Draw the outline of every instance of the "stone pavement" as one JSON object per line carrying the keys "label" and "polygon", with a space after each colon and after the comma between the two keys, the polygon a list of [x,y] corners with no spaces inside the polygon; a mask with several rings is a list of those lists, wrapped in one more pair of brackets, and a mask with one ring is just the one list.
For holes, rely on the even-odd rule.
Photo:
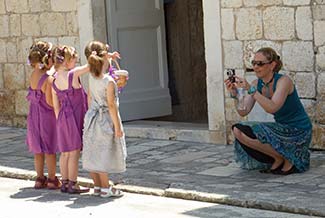
{"label": "stone pavement", "polygon": [[[129,192],[150,194],[171,197],[196,200],[262,209],[325,217],[325,151],[312,151],[311,168],[307,173],[284,176],[262,174],[257,171],[249,171],[241,170],[233,161],[233,153],[232,146],[199,143],[135,138],[127,138],[128,157],[127,162],[127,170],[124,174],[112,175],[111,179],[122,189]],[[13,128],[0,127],[0,176],[29,179],[34,178],[35,174],[33,170],[33,156],[28,153],[24,142],[26,130]],[[87,172],[80,170],[80,181],[89,183]]]}

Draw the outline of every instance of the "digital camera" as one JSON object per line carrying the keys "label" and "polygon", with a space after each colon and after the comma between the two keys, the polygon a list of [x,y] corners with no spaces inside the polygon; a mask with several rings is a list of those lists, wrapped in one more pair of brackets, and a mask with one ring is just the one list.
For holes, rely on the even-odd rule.
{"label": "digital camera", "polygon": [[235,69],[226,69],[226,73],[228,77],[228,79],[231,83],[235,83]]}

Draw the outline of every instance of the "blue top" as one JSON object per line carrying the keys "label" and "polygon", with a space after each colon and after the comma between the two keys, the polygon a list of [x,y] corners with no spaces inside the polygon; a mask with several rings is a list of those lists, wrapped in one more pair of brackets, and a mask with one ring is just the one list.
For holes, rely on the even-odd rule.
{"label": "blue top", "polygon": [[[294,91],[289,95],[287,97],[283,105],[278,111],[273,114],[274,116],[275,121],[281,124],[285,124],[290,126],[293,127],[301,129],[311,129],[312,125],[310,120],[299,98],[295,87],[294,86]],[[273,92],[275,92],[278,79],[282,77],[284,75],[276,73],[275,73],[274,77]],[[258,79],[257,90],[261,93],[262,93],[263,83],[261,79]]]}

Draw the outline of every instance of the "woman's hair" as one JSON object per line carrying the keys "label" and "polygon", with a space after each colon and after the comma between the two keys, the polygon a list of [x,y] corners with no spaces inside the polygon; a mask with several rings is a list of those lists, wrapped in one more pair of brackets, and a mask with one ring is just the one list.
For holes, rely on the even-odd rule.
{"label": "woman's hair", "polygon": [[84,52],[86,57],[87,58],[90,69],[90,71],[93,75],[97,77],[101,74],[104,62],[104,58],[108,51],[108,45],[98,41],[91,41],[85,48]]}
{"label": "woman's hair", "polygon": [[40,69],[48,69],[50,68],[49,64],[50,65],[49,61],[51,58],[53,62],[53,56],[52,54],[54,49],[52,43],[47,42],[43,41],[38,41],[33,43],[29,50],[28,61],[28,62],[34,69],[37,63],[41,64],[40,65]]}
{"label": "woman's hair", "polygon": [[277,54],[275,50],[269,47],[263,47],[265,48],[261,48],[255,53],[262,53],[264,57],[265,56],[268,61],[274,61],[276,62],[276,66],[274,67],[273,72],[278,73],[281,69],[283,64],[281,60],[280,61],[280,56]]}
{"label": "woman's hair", "polygon": [[73,58],[77,58],[78,56],[76,51],[74,47],[63,45],[59,46],[58,46],[54,49],[53,56],[54,62],[54,66],[56,69],[62,65],[64,61],[68,62]]}

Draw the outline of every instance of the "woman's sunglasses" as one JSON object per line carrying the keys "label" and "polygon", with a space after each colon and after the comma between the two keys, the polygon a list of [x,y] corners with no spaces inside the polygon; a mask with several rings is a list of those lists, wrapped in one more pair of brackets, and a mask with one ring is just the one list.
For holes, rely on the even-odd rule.
{"label": "woman's sunglasses", "polygon": [[254,59],[251,63],[253,67],[254,66],[256,65],[260,67],[266,65],[264,64],[269,64],[273,62],[271,61],[267,62],[259,61],[254,61]]}

